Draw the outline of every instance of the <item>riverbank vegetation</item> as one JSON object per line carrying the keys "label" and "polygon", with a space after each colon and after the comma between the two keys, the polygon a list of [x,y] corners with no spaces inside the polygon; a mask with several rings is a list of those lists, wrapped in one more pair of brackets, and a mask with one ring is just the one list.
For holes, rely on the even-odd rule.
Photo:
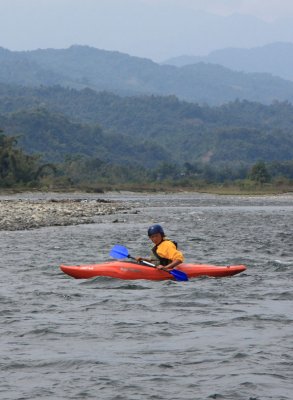
{"label": "riverbank vegetation", "polygon": [[228,194],[247,193],[281,193],[293,191],[293,161],[275,162],[269,163],[260,161],[250,166],[242,164],[226,164],[214,166],[209,164],[199,163],[179,165],[165,162],[154,168],[146,168],[135,165],[120,165],[109,163],[93,157],[69,156],[62,163],[41,163],[40,156],[27,154],[17,147],[17,138],[5,136],[2,132],[0,136],[0,190],[57,190],[62,191],[79,190],[95,192],[101,192],[111,190],[152,191],[193,191]]}

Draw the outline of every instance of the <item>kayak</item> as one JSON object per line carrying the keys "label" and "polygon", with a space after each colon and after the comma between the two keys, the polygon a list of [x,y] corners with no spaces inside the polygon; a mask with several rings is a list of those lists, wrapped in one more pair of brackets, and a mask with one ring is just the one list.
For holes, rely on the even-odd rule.
{"label": "kayak", "polygon": [[[143,279],[150,280],[171,280],[175,278],[170,273],[151,267],[139,264],[135,262],[127,261],[109,261],[98,264],[88,264],[72,266],[66,265],[61,265],[60,269],[66,274],[77,279],[87,279],[100,276],[129,280]],[[225,277],[234,275],[242,272],[246,270],[245,265],[240,265],[218,266],[206,264],[199,264],[181,263],[176,269],[187,274],[188,278],[193,278],[201,276],[218,277]]]}

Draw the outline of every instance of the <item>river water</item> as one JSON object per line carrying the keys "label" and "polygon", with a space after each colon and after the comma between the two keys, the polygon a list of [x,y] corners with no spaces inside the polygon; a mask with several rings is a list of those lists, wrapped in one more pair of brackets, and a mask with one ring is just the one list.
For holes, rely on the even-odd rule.
{"label": "river water", "polygon": [[[97,216],[94,224],[74,226],[42,228],[28,231],[0,231],[1,267],[1,293],[0,297],[1,335],[0,363],[1,367],[0,396],[1,400],[24,399],[74,399],[131,400],[145,399],[192,400],[212,399],[251,400],[292,400],[293,396],[293,310],[292,303],[293,253],[293,195],[254,197],[219,196],[202,194],[153,194],[109,193],[96,197],[123,201],[129,204],[129,210],[111,216]],[[245,264],[248,270],[231,278],[210,279],[205,277],[183,282],[126,281],[100,277],[90,280],[75,280],[63,274],[58,265],[100,262],[109,258],[108,254],[114,244],[126,245],[132,255],[148,255],[150,244],[146,235],[147,227],[153,223],[161,223],[169,237],[178,241],[187,261],[220,264]],[[96,198],[95,195],[74,195],[80,198]],[[54,197],[75,197],[72,195],[50,195]],[[43,195],[30,195],[35,198]]]}

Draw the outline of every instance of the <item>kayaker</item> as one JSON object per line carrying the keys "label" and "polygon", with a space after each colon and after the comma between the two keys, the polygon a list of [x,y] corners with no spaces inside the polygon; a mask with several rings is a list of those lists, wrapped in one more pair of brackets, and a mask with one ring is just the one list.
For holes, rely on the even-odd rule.
{"label": "kayaker", "polygon": [[161,225],[156,224],[148,227],[148,236],[155,245],[152,249],[153,256],[150,258],[146,258],[138,257],[135,259],[139,262],[146,260],[145,261],[151,262],[155,264],[158,269],[171,270],[183,262],[184,258],[182,252],[177,249],[177,244],[174,242],[166,238],[164,231]]}

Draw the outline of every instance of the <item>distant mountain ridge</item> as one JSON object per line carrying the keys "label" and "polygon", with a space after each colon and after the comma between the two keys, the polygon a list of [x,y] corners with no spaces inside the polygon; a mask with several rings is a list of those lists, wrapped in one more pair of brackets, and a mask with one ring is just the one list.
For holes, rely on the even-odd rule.
{"label": "distant mountain ridge", "polygon": [[15,52],[0,48],[0,82],[34,87],[58,85],[78,89],[90,88],[96,91],[109,91],[122,96],[153,95],[175,95],[180,99],[203,104],[218,105],[239,99],[244,99],[269,104],[276,100],[293,102],[293,83],[267,74],[251,74],[233,71],[222,66],[211,64],[201,63],[179,67],[168,65],[159,65],[150,60],[116,52],[101,50],[86,46],[73,46],[67,49],[58,50],[54,49]]}
{"label": "distant mountain ridge", "polygon": [[293,43],[276,42],[260,47],[256,47],[247,49],[241,48],[226,48],[217,50],[212,52],[206,56],[198,56],[186,55],[175,57],[165,61],[162,65],[171,65],[179,67],[194,64],[201,62],[208,63],[217,64],[235,71],[240,71],[248,73],[269,73],[280,78],[293,81]]}

